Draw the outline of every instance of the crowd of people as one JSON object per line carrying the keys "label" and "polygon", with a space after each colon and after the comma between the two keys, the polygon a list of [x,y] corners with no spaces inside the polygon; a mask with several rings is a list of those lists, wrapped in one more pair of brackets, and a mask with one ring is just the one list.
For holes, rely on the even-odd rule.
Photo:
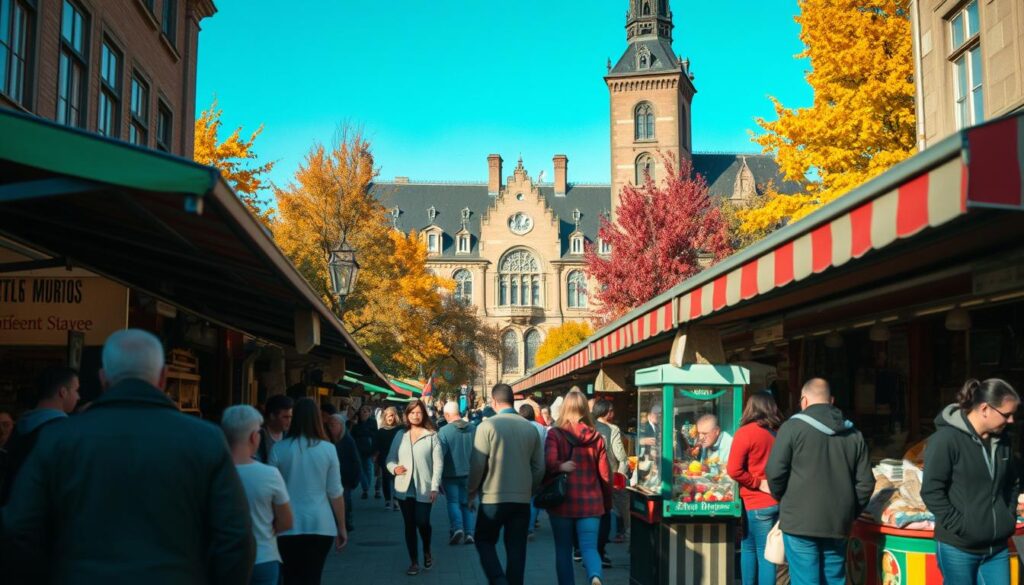
{"label": "crowd of people", "polygon": [[[490,584],[524,584],[527,550],[542,510],[547,512],[554,540],[556,583],[576,584],[574,560],[581,562],[588,585],[600,585],[610,564],[605,548],[628,537],[628,456],[611,401],[588,398],[576,387],[544,408],[532,400],[516,401],[509,385],[496,384],[484,409],[466,413],[453,401],[436,410],[421,400],[410,400],[401,412],[393,406],[344,410],[306,398],[269,397],[262,412],[243,404],[225,409],[220,428],[180,412],[163,391],[166,376],[163,348],[157,338],[137,329],[112,334],[103,348],[100,377],[104,392],[81,413],[78,374],[66,368],[47,369],[39,379],[35,408],[14,419],[0,412],[0,495],[5,583],[91,582],[319,584],[329,551],[344,549],[359,520],[353,516],[352,496],[382,500],[386,509],[401,511],[411,576],[434,567],[431,509],[439,497],[445,498],[449,545],[473,545]],[[815,378],[802,387],[799,412],[785,421],[770,392],[755,392],[747,398],[738,430],[730,436],[712,414],[697,418],[695,428],[700,456],[719,460],[739,486],[745,517],[740,569],[744,585],[772,585],[777,569],[765,556],[778,529],[792,584],[845,584],[846,543],[853,522],[868,503],[875,485],[865,439],[834,404],[827,381]],[[1006,432],[1021,402],[1017,392],[1003,380],[968,381],[955,403],[941,410],[927,447],[921,495],[936,519],[937,561],[947,583],[1009,585],[1008,539],[1016,527],[1019,473]],[[652,408],[638,430],[639,449],[649,448],[660,433],[661,413]],[[505,564],[496,553],[499,538],[504,540]]]}

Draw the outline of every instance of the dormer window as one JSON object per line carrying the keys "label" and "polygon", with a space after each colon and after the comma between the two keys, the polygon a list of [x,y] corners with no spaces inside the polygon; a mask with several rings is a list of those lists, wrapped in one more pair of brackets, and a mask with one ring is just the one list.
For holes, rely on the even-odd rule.
{"label": "dormer window", "polygon": [[431,226],[424,230],[422,237],[424,238],[426,245],[428,255],[438,255],[442,254],[444,245],[443,238],[443,232],[439,227]]}
{"label": "dormer window", "polygon": [[599,254],[604,255],[611,255],[611,244],[604,240],[599,238],[598,242],[599,250]]}
{"label": "dormer window", "polygon": [[428,208],[427,212],[428,218],[428,222],[432,224],[436,218],[437,212],[436,207],[432,206]]}
{"label": "dormer window", "polygon": [[468,233],[461,233],[457,235],[457,254],[469,254],[471,251],[471,235]]}
{"label": "dormer window", "polygon": [[571,236],[570,243],[570,253],[574,255],[582,255],[584,252],[584,237],[581,233],[576,233]]}
{"label": "dormer window", "polygon": [[463,222],[466,222],[470,219],[472,211],[467,207],[463,209],[461,213]]}
{"label": "dormer window", "polygon": [[637,68],[641,70],[646,70],[650,68],[653,61],[653,57],[649,49],[646,45],[640,45],[637,50]]}

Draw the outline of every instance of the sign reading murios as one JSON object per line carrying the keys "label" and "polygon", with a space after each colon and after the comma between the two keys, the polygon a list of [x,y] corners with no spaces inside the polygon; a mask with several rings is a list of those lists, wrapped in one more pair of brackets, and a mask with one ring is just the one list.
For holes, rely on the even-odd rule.
{"label": "sign reading murios", "polygon": [[34,345],[63,346],[67,344],[69,331],[84,332],[86,346],[101,345],[110,334],[127,326],[128,289],[114,282],[95,276],[84,277],[75,275],[50,277],[34,276],[0,275],[0,345]]}

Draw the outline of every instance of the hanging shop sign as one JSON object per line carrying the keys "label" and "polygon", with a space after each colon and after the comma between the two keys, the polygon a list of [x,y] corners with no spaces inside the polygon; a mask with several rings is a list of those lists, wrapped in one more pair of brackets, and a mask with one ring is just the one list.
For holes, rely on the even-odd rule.
{"label": "hanging shop sign", "polygon": [[0,275],[0,345],[41,346],[66,346],[68,342],[68,331],[83,332],[85,346],[101,345],[111,333],[127,327],[128,307],[128,289],[114,282],[96,276],[50,276]]}

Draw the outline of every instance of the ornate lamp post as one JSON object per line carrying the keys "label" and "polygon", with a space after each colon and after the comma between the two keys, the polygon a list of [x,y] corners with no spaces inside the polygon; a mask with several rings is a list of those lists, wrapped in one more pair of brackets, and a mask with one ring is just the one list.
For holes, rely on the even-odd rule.
{"label": "ornate lamp post", "polygon": [[354,250],[343,240],[339,247],[330,252],[328,264],[333,294],[339,298],[339,304],[344,303],[345,298],[351,293],[354,288],[360,267],[356,259]]}

